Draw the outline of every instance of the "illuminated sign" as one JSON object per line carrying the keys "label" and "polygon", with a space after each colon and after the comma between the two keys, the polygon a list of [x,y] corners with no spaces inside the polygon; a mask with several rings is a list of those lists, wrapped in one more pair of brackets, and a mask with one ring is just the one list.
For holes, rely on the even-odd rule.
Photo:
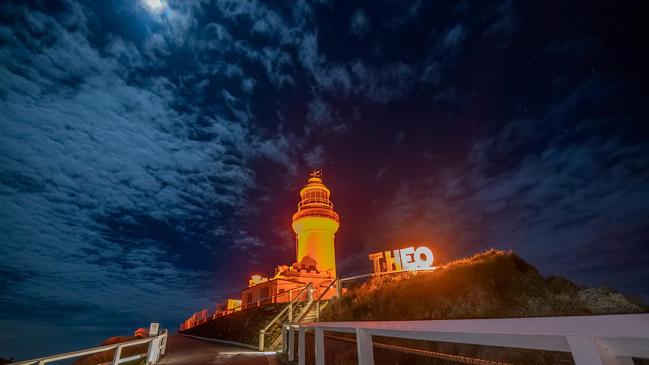
{"label": "illuminated sign", "polygon": [[422,246],[415,249],[414,247],[408,247],[391,251],[387,251],[369,254],[369,259],[373,264],[373,273],[409,270],[423,270],[432,268],[433,260],[433,255],[430,249]]}

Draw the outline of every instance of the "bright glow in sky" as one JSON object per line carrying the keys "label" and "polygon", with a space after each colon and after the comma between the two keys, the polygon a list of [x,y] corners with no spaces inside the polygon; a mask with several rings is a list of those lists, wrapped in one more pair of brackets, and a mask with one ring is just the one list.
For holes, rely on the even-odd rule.
{"label": "bright glow in sky", "polygon": [[166,8],[166,4],[164,0],[142,0],[142,2],[146,8],[150,11],[155,12],[161,12]]}

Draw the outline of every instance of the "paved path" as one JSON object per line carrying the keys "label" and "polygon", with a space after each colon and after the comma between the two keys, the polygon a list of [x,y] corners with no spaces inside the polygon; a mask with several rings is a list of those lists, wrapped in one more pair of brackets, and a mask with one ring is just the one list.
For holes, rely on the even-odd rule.
{"label": "paved path", "polygon": [[180,336],[170,336],[168,338],[168,342],[165,356],[162,357],[158,363],[160,365],[250,365],[279,365],[279,362],[275,354],[265,354],[249,349],[231,345],[199,340]]}

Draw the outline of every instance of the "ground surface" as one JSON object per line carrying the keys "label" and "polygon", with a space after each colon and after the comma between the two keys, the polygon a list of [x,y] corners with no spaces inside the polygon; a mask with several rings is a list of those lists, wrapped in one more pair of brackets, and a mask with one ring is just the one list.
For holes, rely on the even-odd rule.
{"label": "ground surface", "polygon": [[249,349],[236,346],[205,341],[178,336],[169,336],[166,353],[157,364],[162,365],[199,365],[208,364],[219,365],[223,364],[232,365],[278,365],[279,363],[275,354],[265,354]]}

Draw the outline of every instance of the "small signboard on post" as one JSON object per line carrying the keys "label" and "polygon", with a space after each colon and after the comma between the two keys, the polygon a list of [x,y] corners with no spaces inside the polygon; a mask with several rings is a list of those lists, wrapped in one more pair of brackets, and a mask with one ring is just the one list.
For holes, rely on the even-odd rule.
{"label": "small signboard on post", "polygon": [[159,323],[152,322],[150,325],[149,332],[148,331],[149,336],[154,336],[158,335],[159,327]]}

